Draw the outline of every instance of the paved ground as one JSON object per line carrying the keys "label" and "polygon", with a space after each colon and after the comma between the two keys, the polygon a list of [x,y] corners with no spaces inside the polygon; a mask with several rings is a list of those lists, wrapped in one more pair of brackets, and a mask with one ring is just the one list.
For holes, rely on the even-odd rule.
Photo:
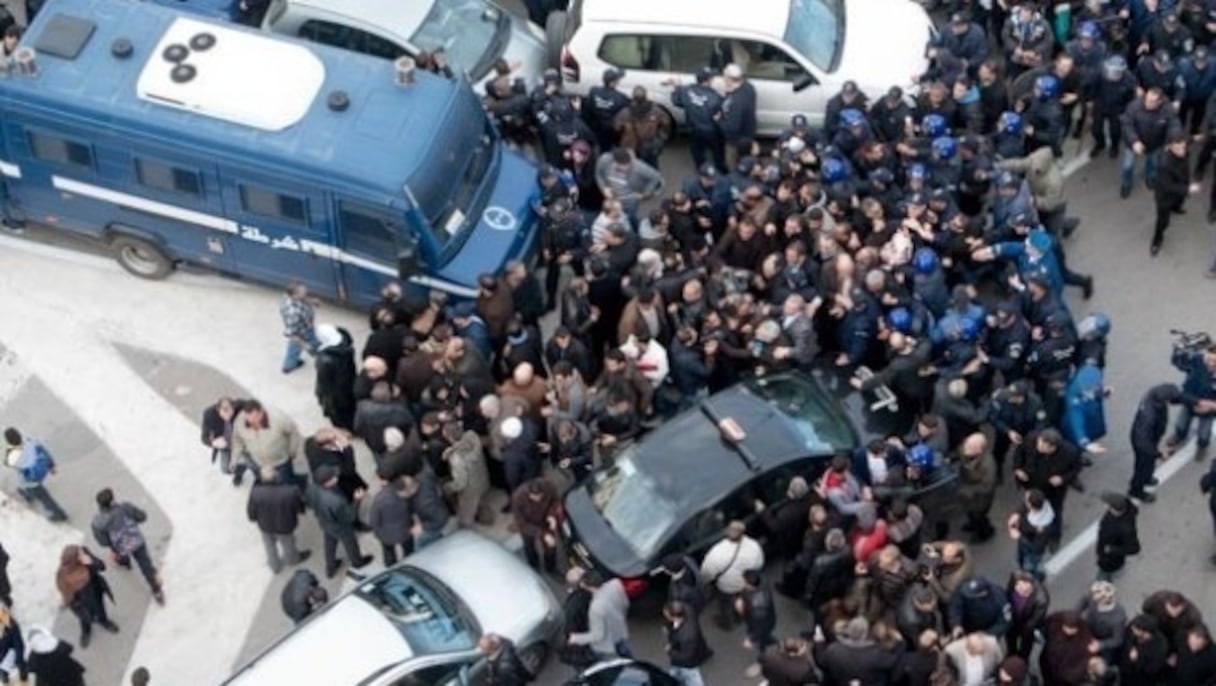
{"label": "paved ground", "polygon": [[[208,276],[181,273],[161,284],[131,279],[106,258],[0,237],[0,422],[44,438],[63,467],[50,486],[73,518],[68,525],[50,526],[13,498],[11,475],[0,476],[0,540],[12,555],[18,617],[22,622],[53,624],[61,636],[75,643],[78,630],[69,616],[59,611],[52,580],[58,552],[65,543],[87,540],[95,490],[104,484],[150,511],[148,532],[165,577],[169,605],[156,608],[137,573],[111,570],[122,634],[99,633],[92,648],[82,653],[92,684],[117,684],[135,665],[147,665],[164,683],[213,684],[290,627],[277,608],[282,578],[273,578],[265,566],[256,532],[243,516],[246,488],[234,489],[208,462],[196,432],[200,410],[220,393],[253,394],[293,415],[305,432],[321,425],[308,370],[285,378],[277,371],[281,344],[276,313],[277,291]],[[1202,221],[1207,197],[1192,202],[1190,213],[1178,219],[1159,258],[1147,256],[1153,214],[1150,196],[1141,186],[1129,201],[1118,200],[1115,163],[1106,160],[1069,162],[1071,208],[1085,223],[1067,247],[1073,267],[1097,275],[1097,295],[1087,304],[1069,295],[1076,316],[1102,309],[1115,320],[1106,381],[1116,388],[1108,409],[1110,453],[1084,475],[1089,491],[1069,496],[1064,547],[1049,563],[1055,608],[1072,604],[1093,578],[1092,523],[1101,515],[1100,491],[1125,488],[1131,467],[1126,435],[1140,393],[1156,382],[1179,379],[1168,365],[1169,328],[1216,330],[1210,295],[1216,284],[1201,277],[1212,255],[1213,233]],[[1151,591],[1168,585],[1186,593],[1205,610],[1216,612],[1209,557],[1216,550],[1206,506],[1195,485],[1203,469],[1186,450],[1163,468],[1159,504],[1144,507],[1140,521],[1144,551],[1116,581],[1126,604],[1135,606]],[[741,674],[749,659],[734,636],[708,628],[708,637],[718,654],[705,670],[709,684],[744,683]],[[640,655],[660,662],[662,646],[653,607],[637,607],[633,623],[633,646]],[[1013,567],[1012,544],[999,538],[975,551],[982,569],[1001,582]],[[677,146],[664,155],[663,168],[672,184],[691,171],[686,150]],[[326,307],[319,317],[348,326],[361,341],[363,316]],[[801,631],[804,614],[788,603],[780,607],[780,632]],[[301,531],[302,545],[319,551],[319,536],[310,518]],[[552,664],[539,683],[560,684],[568,670]],[[1005,490],[993,515],[1003,515],[1013,504],[1013,493]]]}

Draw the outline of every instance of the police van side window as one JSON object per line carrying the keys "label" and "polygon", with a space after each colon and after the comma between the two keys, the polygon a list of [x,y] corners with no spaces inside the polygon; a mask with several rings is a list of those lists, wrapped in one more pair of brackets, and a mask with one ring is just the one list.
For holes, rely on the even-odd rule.
{"label": "police van side window", "polygon": [[395,259],[397,252],[397,238],[392,217],[380,210],[344,201],[339,201],[339,220],[345,240],[346,250],[371,257],[387,260]]}
{"label": "police van side window", "polygon": [[137,158],[135,162],[137,180],[142,185],[160,191],[191,196],[196,198],[201,196],[202,191],[200,177],[197,171]]}
{"label": "police van side window", "polygon": [[252,185],[242,184],[240,190],[242,209],[247,212],[302,225],[306,223],[306,208],[304,199],[299,197],[280,193]]}
{"label": "police van side window", "polygon": [[31,131],[27,133],[30,150],[34,157],[49,162],[91,169],[93,168],[93,153],[90,145],[46,134]]}

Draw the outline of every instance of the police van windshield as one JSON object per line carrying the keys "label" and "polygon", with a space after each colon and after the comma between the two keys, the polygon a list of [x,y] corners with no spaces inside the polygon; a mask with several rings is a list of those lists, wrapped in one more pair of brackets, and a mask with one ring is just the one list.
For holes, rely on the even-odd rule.
{"label": "police van windshield", "polygon": [[789,18],[784,38],[785,42],[801,54],[818,68],[826,72],[835,70],[843,46],[844,30],[844,0],[791,0]]}
{"label": "police van windshield", "polygon": [[411,38],[413,44],[426,51],[443,50],[448,63],[455,71],[468,73],[472,79],[479,80],[486,75],[505,46],[510,29],[510,20],[504,13],[482,0],[435,0],[431,9]]}
{"label": "police van windshield", "polygon": [[471,88],[466,85],[460,88],[445,118],[446,125],[438,133],[422,163],[408,183],[413,199],[427,220],[434,243],[439,251],[455,244],[468,225],[477,221],[487,196],[485,182],[499,154],[495,141],[496,134]]}

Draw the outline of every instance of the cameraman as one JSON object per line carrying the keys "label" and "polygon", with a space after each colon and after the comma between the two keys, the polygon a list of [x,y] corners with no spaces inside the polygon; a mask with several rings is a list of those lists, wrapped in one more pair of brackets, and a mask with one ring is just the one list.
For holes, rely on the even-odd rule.
{"label": "cameraman", "polygon": [[[1185,378],[1182,388],[1183,393],[1192,396],[1198,400],[1216,400],[1216,345],[1209,343],[1203,349],[1179,344],[1175,345],[1171,361],[1176,368],[1185,373]],[[1167,449],[1172,452],[1178,448],[1186,438],[1192,421],[1196,414],[1190,405],[1183,404],[1180,410],[1173,435],[1167,442]],[[1197,447],[1196,460],[1201,460],[1210,442],[1213,414],[1198,415]]]}

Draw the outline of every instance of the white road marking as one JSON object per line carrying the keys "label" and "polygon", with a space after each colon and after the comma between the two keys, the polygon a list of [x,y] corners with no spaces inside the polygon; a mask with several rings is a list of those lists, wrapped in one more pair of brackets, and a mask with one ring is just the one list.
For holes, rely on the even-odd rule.
{"label": "white road marking", "polygon": [[[1093,555],[1100,520],[1095,520],[1048,559],[1043,568],[1049,577],[1053,577],[1068,567],[1083,555]],[[1170,479],[1187,466],[1192,464],[1197,444],[1193,439],[1155,470],[1154,475],[1159,480],[1158,490]]]}
{"label": "white road marking", "polygon": [[1062,165],[1062,175],[1066,178],[1071,176],[1091,162],[1089,154],[1082,149],[1078,154]]}

